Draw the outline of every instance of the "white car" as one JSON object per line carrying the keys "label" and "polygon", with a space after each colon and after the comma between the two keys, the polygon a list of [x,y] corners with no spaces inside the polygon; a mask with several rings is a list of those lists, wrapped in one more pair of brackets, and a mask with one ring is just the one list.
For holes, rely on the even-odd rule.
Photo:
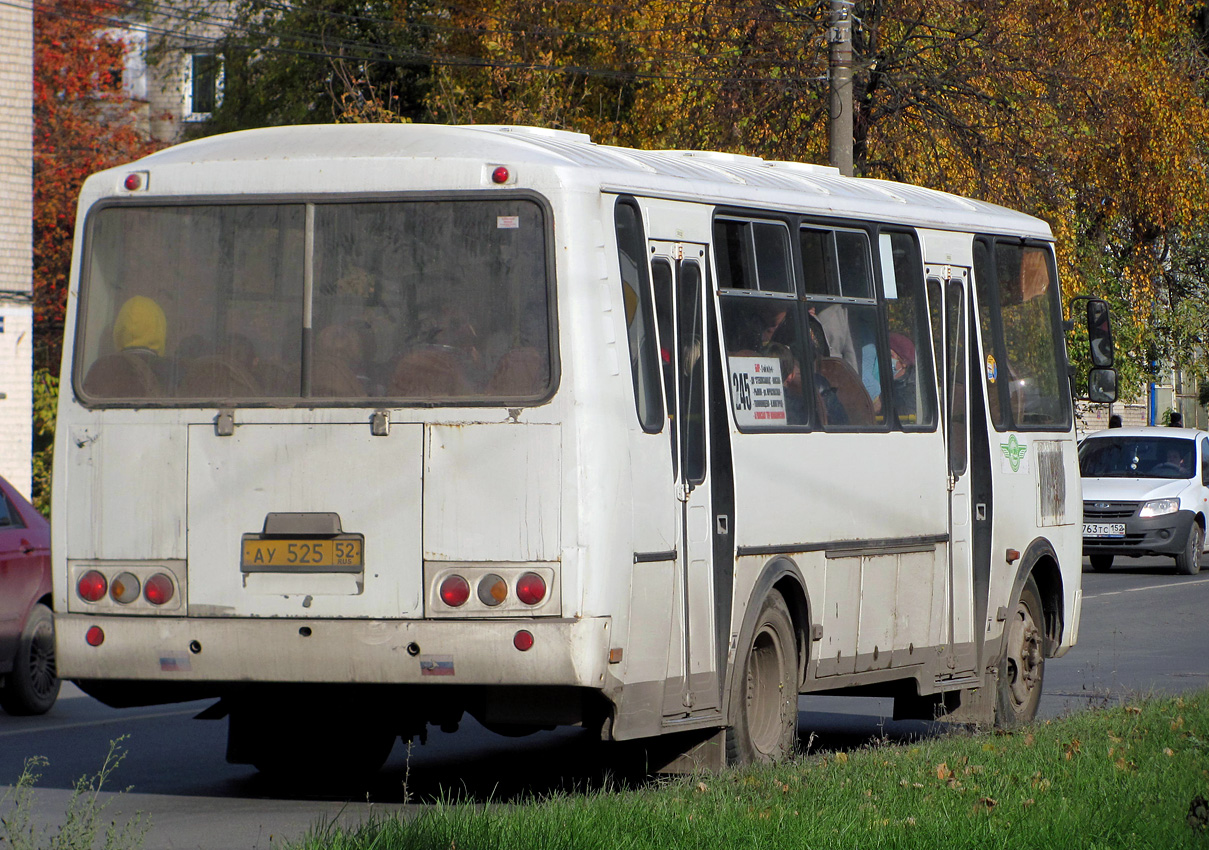
{"label": "white car", "polygon": [[1209,433],[1202,430],[1152,426],[1103,430],[1089,435],[1081,443],[1079,453],[1083,492],[1083,551],[1097,571],[1109,570],[1116,556],[1173,555],[1177,572],[1189,575],[1197,574],[1205,544],[1206,517],[1209,513]]}

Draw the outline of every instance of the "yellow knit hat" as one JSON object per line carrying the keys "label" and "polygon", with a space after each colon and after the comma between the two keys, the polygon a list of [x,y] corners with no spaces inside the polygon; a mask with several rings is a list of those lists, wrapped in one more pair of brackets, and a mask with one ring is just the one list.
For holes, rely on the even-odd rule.
{"label": "yellow knit hat", "polygon": [[125,302],[119,311],[114,324],[114,344],[119,351],[135,348],[148,349],[161,356],[164,354],[167,325],[164,312],[155,301],[145,296],[133,296]]}

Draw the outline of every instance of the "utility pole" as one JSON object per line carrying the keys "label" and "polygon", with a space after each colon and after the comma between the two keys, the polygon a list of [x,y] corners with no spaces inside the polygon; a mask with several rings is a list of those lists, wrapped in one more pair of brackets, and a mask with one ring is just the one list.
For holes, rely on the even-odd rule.
{"label": "utility pole", "polygon": [[832,166],[837,167],[844,176],[853,176],[853,134],[852,47],[851,16],[853,0],[831,0],[828,40],[830,47],[829,73],[830,111],[829,161]]}

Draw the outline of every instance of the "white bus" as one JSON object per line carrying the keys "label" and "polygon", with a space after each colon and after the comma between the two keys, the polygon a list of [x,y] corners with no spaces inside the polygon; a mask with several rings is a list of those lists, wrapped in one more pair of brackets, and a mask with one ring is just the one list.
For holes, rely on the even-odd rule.
{"label": "white bus", "polygon": [[793,752],[799,692],[893,695],[898,714],[1014,724],[1035,714],[1045,661],[1075,644],[1080,616],[1081,502],[1071,397],[1051,230],[1042,221],[992,205],[903,184],[841,177],[835,169],[708,152],[631,150],[594,144],[584,135],[520,127],[412,126],[281,127],[200,139],[89,178],[81,194],[52,482],[54,583],[59,673],[106,703],[124,706],[214,697],[208,717],[229,717],[228,759],[272,772],[378,769],[396,739],[454,727],[465,713],[503,734],[582,724],[609,740],[667,737],[670,768],[781,759]]}

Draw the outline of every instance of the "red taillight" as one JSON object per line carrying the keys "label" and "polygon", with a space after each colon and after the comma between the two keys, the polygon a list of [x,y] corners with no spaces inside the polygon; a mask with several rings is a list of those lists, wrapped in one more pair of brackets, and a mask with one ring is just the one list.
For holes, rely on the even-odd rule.
{"label": "red taillight", "polygon": [[517,596],[525,605],[536,605],[544,599],[546,594],[546,583],[538,574],[531,572],[526,572],[519,579],[517,583]]}
{"label": "red taillight", "polygon": [[514,647],[518,650],[523,652],[531,649],[534,644],[534,637],[528,630],[520,630],[514,636]]}
{"label": "red taillight", "polygon": [[86,642],[91,646],[95,647],[99,646],[104,642],[105,638],[103,630],[98,626],[93,625],[87,630],[85,636]]}
{"label": "red taillight", "polygon": [[104,575],[96,570],[89,570],[80,577],[77,586],[78,595],[87,602],[97,602],[105,596],[108,588],[108,583]]}
{"label": "red taillight", "polygon": [[174,597],[174,586],[172,580],[166,575],[162,573],[156,573],[147,579],[144,589],[144,597],[150,603],[157,606],[164,605]]}
{"label": "red taillight", "polygon": [[469,599],[470,589],[468,582],[459,575],[451,575],[442,582],[439,592],[442,602],[451,607],[460,607]]}
{"label": "red taillight", "polygon": [[510,174],[508,168],[501,166],[497,166],[492,173],[492,179],[495,184],[504,184],[509,180]]}

